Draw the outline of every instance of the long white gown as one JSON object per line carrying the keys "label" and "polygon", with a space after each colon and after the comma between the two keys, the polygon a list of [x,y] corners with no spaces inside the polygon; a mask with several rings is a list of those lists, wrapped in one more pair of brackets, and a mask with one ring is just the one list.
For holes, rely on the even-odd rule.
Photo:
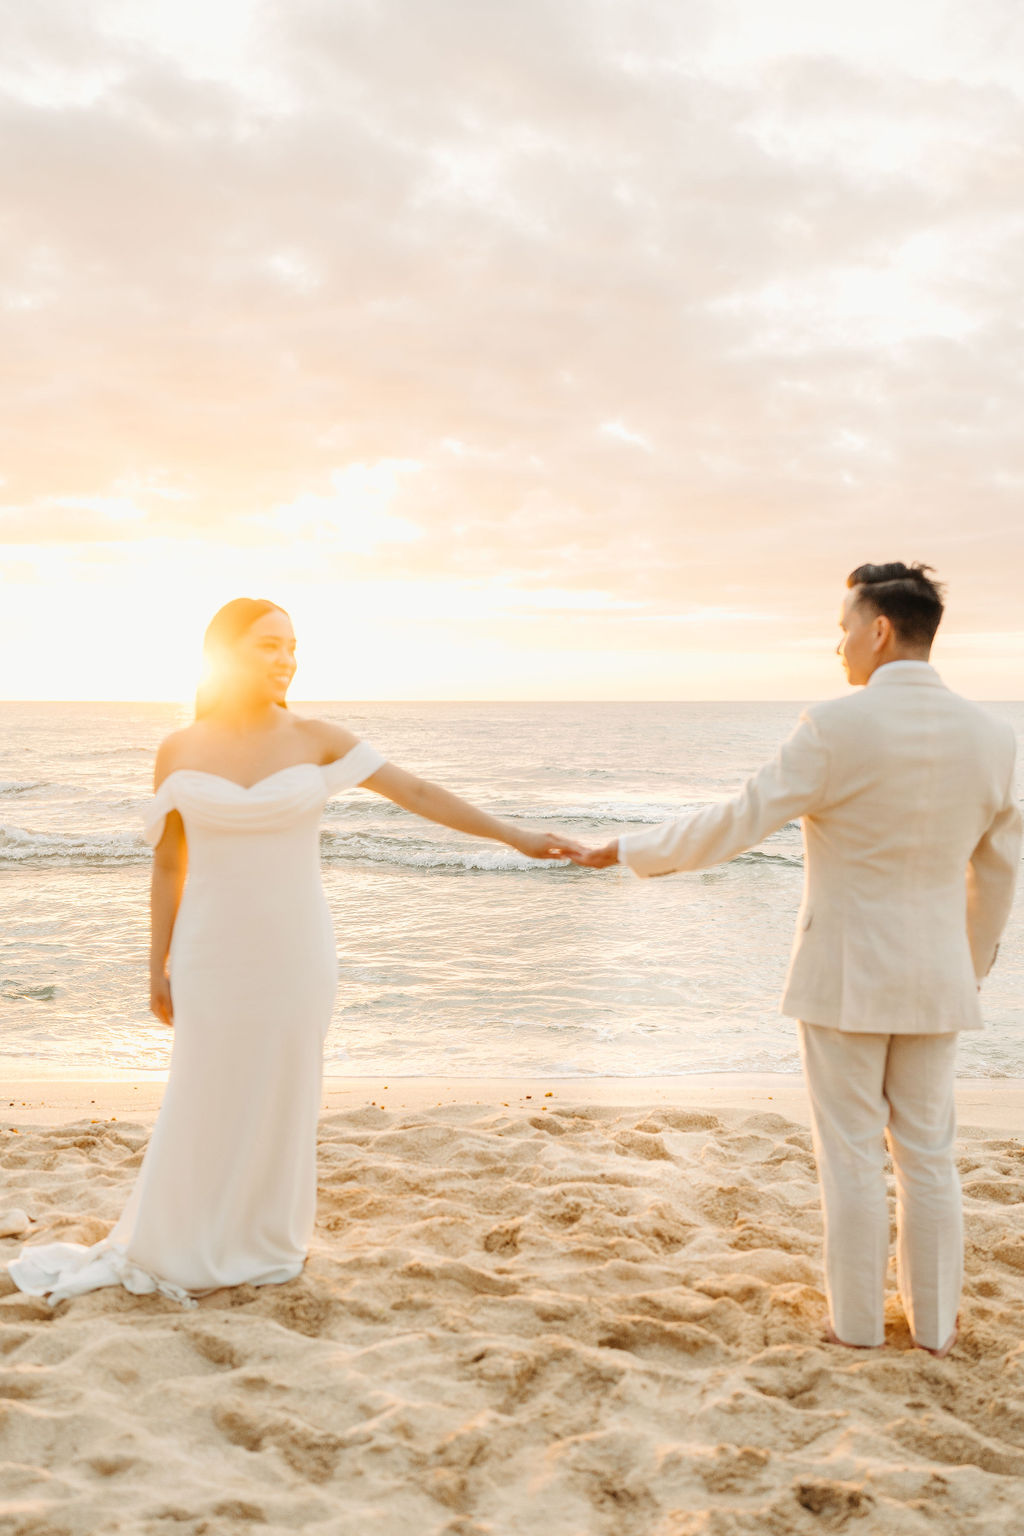
{"label": "long white gown", "polygon": [[313,1229],[316,1197],[316,1133],[322,1082],[322,1051],[338,980],[335,941],[319,869],[319,821],[329,795],[363,782],[386,761],[369,743],[360,742],[346,756],[324,767],[305,762],[273,773],[248,788],[205,770],[178,769],[165,779],[145,812],[145,839],[155,847],[172,808],[182,815],[189,853],[188,877],[173,932],[168,966],[175,1017],[169,1080],[150,1142],[126,1207],[108,1238],[91,1247],[68,1243],[26,1245],[8,1270],[20,1290],[58,1300],[117,1283],[134,1293],[158,1292],[181,1301],[222,1286],[284,1282],[300,1273]]}

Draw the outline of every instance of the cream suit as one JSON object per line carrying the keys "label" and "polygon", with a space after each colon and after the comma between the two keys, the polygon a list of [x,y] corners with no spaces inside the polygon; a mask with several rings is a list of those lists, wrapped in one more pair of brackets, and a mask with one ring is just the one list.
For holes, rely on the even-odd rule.
{"label": "cream suit", "polygon": [[803,820],[805,887],[781,1010],[799,1020],[824,1202],[826,1281],[834,1330],[846,1343],[882,1343],[888,1235],[884,1178],[884,1136],[887,1132],[896,1170],[900,1289],[915,1340],[939,1348],[954,1330],[962,1263],[961,1203],[953,1156],[953,1073],[957,1031],[982,1028],[977,982],[990,971],[1010,908],[1021,854],[1021,817],[1015,793],[1015,739],[1011,726],[949,690],[927,662],[898,661],[879,667],[863,690],[805,709],[791,738],[734,798],[619,841],[619,859],[642,877],[705,868],[736,856],[796,817]]}

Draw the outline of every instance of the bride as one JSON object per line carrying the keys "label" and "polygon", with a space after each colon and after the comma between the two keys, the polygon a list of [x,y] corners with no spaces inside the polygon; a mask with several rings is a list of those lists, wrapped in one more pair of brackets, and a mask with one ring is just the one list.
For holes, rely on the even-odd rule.
{"label": "bride", "polygon": [[313,1229],[316,1192],[316,1134],[324,1044],[338,976],[334,937],[319,874],[319,820],[326,800],[359,784],[421,816],[467,834],[501,841],[535,859],[552,859],[579,849],[571,840],[513,826],[395,765],[339,724],[293,715],[285,699],[296,668],[295,639],[288,614],[270,601],[241,598],[220,609],[207,629],[195,722],[167,737],[156,754],[155,795],[145,813],[145,837],[155,847],[152,887],[151,1009],[175,1031],[166,1093],[138,1177],[121,1217],[108,1237],[92,1248],[66,1242],[26,1246],[8,1270],[20,1290],[58,1300],[116,1283],[135,1293],[158,1292],[181,1301],[222,1286],[284,1282],[300,1273]]}

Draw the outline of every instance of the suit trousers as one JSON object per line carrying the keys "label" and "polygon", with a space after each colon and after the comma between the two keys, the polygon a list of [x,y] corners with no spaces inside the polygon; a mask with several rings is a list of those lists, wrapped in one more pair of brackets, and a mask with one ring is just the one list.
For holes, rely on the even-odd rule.
{"label": "suit trousers", "polygon": [[958,1033],[914,1035],[845,1032],[800,1021],[799,1035],[812,1116],[812,1131],[823,1201],[826,1291],[833,1330],[846,1343],[872,1347],[884,1343],[884,1292],[889,1250],[889,1227],[884,1150],[887,1139],[895,1171],[898,1285],[913,1339],[926,1348],[942,1348],[954,1331],[963,1277],[963,1226],[961,1190],[954,1157],[955,1121],[954,1075]]}

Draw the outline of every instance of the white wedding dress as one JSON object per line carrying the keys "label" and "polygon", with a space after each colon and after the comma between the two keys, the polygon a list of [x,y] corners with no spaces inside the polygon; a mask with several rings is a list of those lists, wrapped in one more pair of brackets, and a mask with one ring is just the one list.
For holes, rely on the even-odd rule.
{"label": "white wedding dress", "polygon": [[319,871],[319,821],[329,795],[362,783],[385,762],[381,754],[362,741],[344,757],[324,767],[306,762],[277,771],[248,788],[205,770],[178,769],[165,778],[145,814],[145,839],[156,847],[171,809],[181,812],[190,866],[168,957],[175,1029],[170,1074],[158,1118],[127,1206],[108,1238],[91,1247],[63,1242],[25,1246],[8,1271],[20,1290],[58,1300],[117,1283],[134,1293],[159,1292],[180,1301],[225,1285],[279,1283],[299,1275],[313,1229],[316,1197],[316,1134],[322,1082],[322,1051],[338,979],[335,941]]}

